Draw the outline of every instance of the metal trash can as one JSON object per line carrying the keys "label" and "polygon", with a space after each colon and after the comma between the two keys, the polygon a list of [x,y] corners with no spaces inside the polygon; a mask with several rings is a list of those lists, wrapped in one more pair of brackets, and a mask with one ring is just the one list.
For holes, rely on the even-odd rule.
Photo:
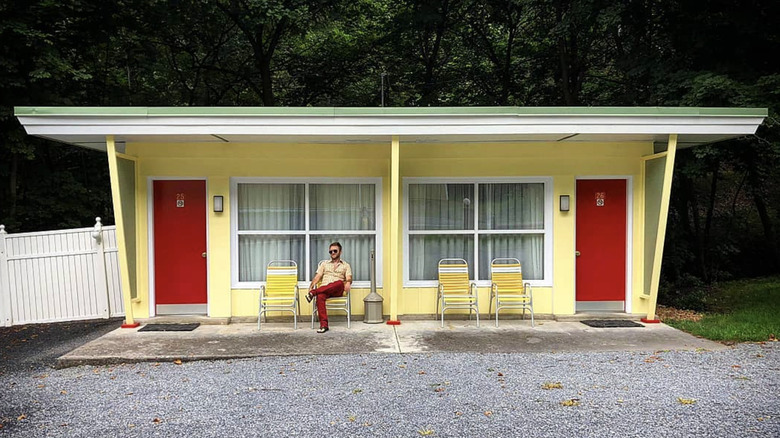
{"label": "metal trash can", "polygon": [[370,274],[371,292],[364,299],[364,323],[372,324],[383,323],[384,321],[382,310],[383,302],[383,297],[376,292],[376,276],[375,253],[373,249],[370,253]]}

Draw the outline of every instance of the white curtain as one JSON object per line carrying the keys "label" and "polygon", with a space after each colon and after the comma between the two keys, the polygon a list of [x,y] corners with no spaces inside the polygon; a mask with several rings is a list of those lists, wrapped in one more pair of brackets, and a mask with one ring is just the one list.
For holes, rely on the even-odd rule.
{"label": "white curtain", "polygon": [[300,282],[305,280],[305,236],[301,235],[239,235],[239,281],[266,281],[266,265],[273,260],[294,260],[298,265]]}
{"label": "white curtain", "polygon": [[[320,260],[325,260],[330,258],[328,253],[329,245],[334,242],[339,242],[342,246],[342,259],[349,263],[352,268],[354,281],[370,281],[370,251],[375,248],[375,236],[371,235],[311,235],[311,249],[310,268],[313,277]],[[381,266],[377,266],[377,270],[381,269]]]}
{"label": "white curtain", "polygon": [[474,210],[474,184],[411,184],[408,189],[409,205],[409,230],[470,230],[474,228],[473,222]]}
{"label": "white curtain", "polygon": [[480,203],[479,226],[480,230],[544,230],[544,183],[502,183],[500,184],[479,184]]}
{"label": "white curtain", "polygon": [[[521,230],[525,231],[544,230],[544,183],[498,183],[496,184],[480,184],[479,230]],[[479,235],[479,278],[483,280],[490,278],[489,273],[490,263],[494,258],[503,257],[518,258],[522,264],[524,279],[533,280],[543,280],[544,244],[544,233],[537,234],[493,234]]]}
{"label": "white curtain", "polygon": [[305,218],[304,211],[305,205],[304,184],[238,184],[238,230],[288,231],[295,230],[304,230],[304,222]]}
{"label": "white curtain", "polygon": [[521,263],[524,280],[543,280],[544,268],[544,234],[493,234],[479,236],[479,279],[484,280],[490,279],[490,263],[494,258],[507,257],[518,258]]}
{"label": "white curtain", "polygon": [[[376,231],[376,186],[372,184],[309,184],[309,233],[306,232],[305,197],[305,184],[259,184],[239,184],[237,192],[238,202],[237,216],[238,230],[244,232],[238,236],[239,268],[239,281],[265,281],[265,269],[270,260],[287,259],[297,261],[299,268],[299,278],[302,282],[313,277],[318,261],[329,258],[328,245],[335,241],[340,242],[343,248],[343,258],[352,264],[354,280],[369,280],[369,251],[375,247],[375,234],[357,235],[348,233],[352,231]],[[294,234],[273,234],[274,231],[301,231]],[[306,239],[310,239],[310,253],[307,261],[306,250]],[[304,274],[307,263],[311,269],[309,278]],[[246,233],[251,231],[268,233]]]}
{"label": "white curtain", "polygon": [[448,235],[409,235],[409,259],[410,280],[434,280],[438,278],[438,262],[445,258],[461,258],[467,261],[469,265],[469,278],[473,279],[474,251],[474,235],[457,235],[452,234]]}
{"label": "white curtain", "polygon": [[375,198],[375,186],[371,184],[311,184],[309,188],[310,194],[310,230],[375,230],[376,226]]}
{"label": "white curtain", "polygon": [[[475,233],[463,234],[444,234],[448,231],[475,231],[474,222],[475,209],[474,194],[474,184],[410,184],[408,189],[409,195],[409,280],[435,280],[437,276],[437,262],[443,258],[462,258],[469,262],[470,278],[474,279],[474,238],[478,239],[479,254],[478,271],[480,281],[489,279],[490,260],[497,257],[513,257],[521,260],[525,279],[543,279],[544,267],[544,196],[545,188],[543,183],[478,183],[479,201],[479,216]],[[419,234],[414,231],[441,230],[442,234]],[[479,230],[506,231],[499,234],[479,234]]]}

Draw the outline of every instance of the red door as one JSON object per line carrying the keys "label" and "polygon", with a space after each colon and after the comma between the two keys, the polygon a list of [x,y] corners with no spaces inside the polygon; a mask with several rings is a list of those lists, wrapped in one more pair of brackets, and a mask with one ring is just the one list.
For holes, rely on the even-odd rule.
{"label": "red door", "polygon": [[206,267],[206,193],[205,180],[156,180],[153,187],[154,199],[154,254],[155,296],[158,313],[205,313],[207,300]]}
{"label": "red door", "polygon": [[577,180],[576,196],[576,290],[577,310],[624,310],[626,271],[627,201],[626,192],[626,179],[606,179],[604,180]]}

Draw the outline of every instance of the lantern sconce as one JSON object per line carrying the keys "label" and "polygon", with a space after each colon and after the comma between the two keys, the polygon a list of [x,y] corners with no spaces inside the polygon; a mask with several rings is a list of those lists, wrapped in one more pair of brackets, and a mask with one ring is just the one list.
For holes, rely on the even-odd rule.
{"label": "lantern sconce", "polygon": [[213,211],[216,213],[221,213],[224,211],[223,200],[223,196],[221,195],[217,195],[213,197]]}
{"label": "lantern sconce", "polygon": [[560,212],[568,212],[570,209],[570,195],[560,195],[559,208]]}

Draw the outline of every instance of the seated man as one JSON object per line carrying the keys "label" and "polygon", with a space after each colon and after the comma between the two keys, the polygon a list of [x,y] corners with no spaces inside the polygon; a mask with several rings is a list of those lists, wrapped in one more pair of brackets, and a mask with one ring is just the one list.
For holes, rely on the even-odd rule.
{"label": "seated man", "polygon": [[[352,281],[352,271],[350,265],[340,258],[342,249],[341,243],[335,242],[329,246],[330,261],[322,263],[318,268],[317,272],[310,285],[309,292],[306,296],[307,301],[311,302],[314,297],[317,296],[317,312],[319,315],[320,327],[316,333],[324,333],[329,330],[326,303],[327,298],[332,297],[339,297],[350,290]],[[322,286],[316,288],[317,283],[322,279]]]}

